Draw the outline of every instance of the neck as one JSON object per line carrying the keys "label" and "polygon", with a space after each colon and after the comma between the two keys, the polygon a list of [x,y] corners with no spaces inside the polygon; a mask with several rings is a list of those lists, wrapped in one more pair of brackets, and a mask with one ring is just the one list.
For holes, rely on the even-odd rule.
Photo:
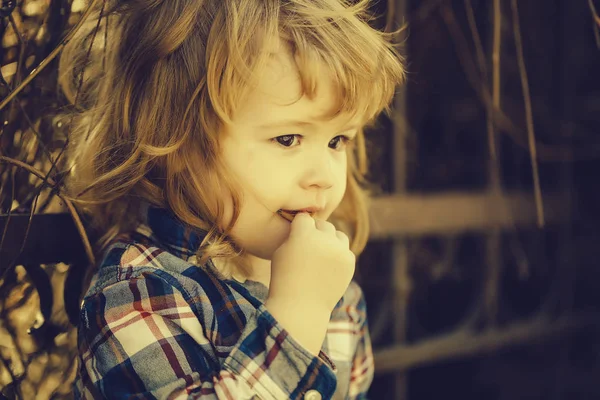
{"label": "neck", "polygon": [[251,270],[250,275],[247,279],[259,282],[263,284],[267,287],[269,287],[271,272],[271,261],[263,259],[253,256],[249,256],[249,261],[251,266]]}
{"label": "neck", "polygon": [[250,271],[248,276],[240,274],[239,269],[234,265],[233,261],[219,258],[213,258],[212,260],[217,269],[223,272],[230,272],[233,278],[239,281],[250,280],[262,283],[267,287],[269,287],[271,270],[271,261],[256,257],[257,256],[247,255],[247,260],[250,266]]}

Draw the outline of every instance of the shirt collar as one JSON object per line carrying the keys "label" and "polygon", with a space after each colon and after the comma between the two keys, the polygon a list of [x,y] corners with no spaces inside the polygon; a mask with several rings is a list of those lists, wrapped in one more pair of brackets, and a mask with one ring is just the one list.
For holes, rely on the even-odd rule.
{"label": "shirt collar", "polygon": [[173,254],[187,261],[190,257],[195,255],[206,235],[206,232],[191,228],[178,219],[171,211],[150,205],[146,205],[141,208],[142,218],[142,224],[138,227],[137,232],[152,239],[160,246],[164,246]]}
{"label": "shirt collar", "polygon": [[[166,209],[153,206],[147,204],[143,204],[140,209],[142,221],[136,230],[136,232],[150,239],[160,247],[163,247],[171,253],[187,262],[196,264],[196,254],[207,232],[199,229],[194,230],[182,222],[170,211]],[[248,279],[233,270],[230,277],[241,283],[245,283]],[[209,266],[223,274],[211,261],[209,261]]]}

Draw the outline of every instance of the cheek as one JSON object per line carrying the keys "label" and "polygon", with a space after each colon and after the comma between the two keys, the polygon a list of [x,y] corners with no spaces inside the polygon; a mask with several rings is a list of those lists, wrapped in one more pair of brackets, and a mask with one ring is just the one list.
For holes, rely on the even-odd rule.
{"label": "cheek", "polygon": [[250,146],[237,152],[234,157],[230,157],[229,164],[244,194],[248,196],[253,196],[263,200],[267,196],[285,183],[286,172],[284,167],[275,159],[271,153],[259,146]]}
{"label": "cheek", "polygon": [[347,168],[346,164],[340,164],[339,168],[336,172],[336,184],[332,190],[329,195],[329,203],[327,219],[341,203],[345,195],[347,188]]}
{"label": "cheek", "polygon": [[347,187],[348,173],[348,166],[347,155],[346,155],[340,160],[339,165],[339,174],[337,178],[338,183],[341,193],[342,191],[342,197],[345,192]]}
{"label": "cheek", "polygon": [[218,222],[219,228],[222,232],[228,226],[231,221],[233,217],[233,200],[232,195],[226,188],[221,188],[217,201],[221,204],[223,212],[222,216]]}
{"label": "cheek", "polygon": [[346,192],[347,186],[347,178],[344,174],[344,178],[341,182],[337,189],[336,189],[334,202],[335,204],[335,208],[337,208],[340,204],[343,199]]}

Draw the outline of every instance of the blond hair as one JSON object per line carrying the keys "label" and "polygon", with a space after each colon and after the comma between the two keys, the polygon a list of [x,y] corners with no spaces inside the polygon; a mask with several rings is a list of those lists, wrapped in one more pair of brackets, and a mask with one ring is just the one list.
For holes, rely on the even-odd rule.
{"label": "blond hair", "polygon": [[[368,26],[368,0],[361,0],[354,4],[346,0],[143,0],[107,0],[100,4],[96,1],[94,14],[63,50],[59,64],[60,84],[68,100],[76,106],[66,115],[71,131],[68,155],[71,172],[66,187],[79,208],[90,214],[105,244],[120,233],[133,229],[138,222],[138,209],[143,202],[168,209],[191,229],[207,232],[198,253],[200,265],[213,256],[235,259],[240,269],[245,270],[243,250],[237,248],[229,234],[239,214],[239,190],[221,162],[219,133],[224,124],[230,122],[236,110],[263,72],[268,60],[267,38],[279,37],[291,46],[300,73],[303,93],[311,98],[316,94],[320,66],[333,76],[338,101],[331,117],[343,113],[360,116],[367,126],[384,110],[389,113],[396,86],[405,80],[402,58],[392,42],[393,34],[381,32]],[[332,222],[351,236],[351,250],[358,255],[363,250],[369,236],[367,204],[367,160],[363,130],[349,153],[347,190],[341,204],[332,216]],[[215,193],[231,193],[235,213],[228,227],[218,227],[224,212],[224,202]]]}

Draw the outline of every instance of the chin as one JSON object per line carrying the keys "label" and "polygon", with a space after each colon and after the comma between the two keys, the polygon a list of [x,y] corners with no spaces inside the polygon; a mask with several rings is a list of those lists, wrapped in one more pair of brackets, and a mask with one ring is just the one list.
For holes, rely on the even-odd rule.
{"label": "chin", "polygon": [[270,243],[257,243],[253,245],[247,246],[245,249],[246,253],[252,256],[265,260],[271,260],[274,253],[277,249],[282,244],[284,240],[280,241],[274,241]]}
{"label": "chin", "polygon": [[249,255],[266,260],[271,260],[273,254],[285,241],[288,238],[290,230],[290,223],[279,217],[277,221],[272,221],[271,223],[261,227],[253,231],[260,231],[260,236],[251,238],[248,235],[249,231],[247,231],[246,240],[240,240],[240,237],[237,238],[239,243]]}
{"label": "chin", "polygon": [[264,245],[259,247],[258,249],[259,257],[264,259],[271,260],[273,255],[278,248],[285,242],[289,235],[289,234],[273,237],[268,243],[264,243]]}

